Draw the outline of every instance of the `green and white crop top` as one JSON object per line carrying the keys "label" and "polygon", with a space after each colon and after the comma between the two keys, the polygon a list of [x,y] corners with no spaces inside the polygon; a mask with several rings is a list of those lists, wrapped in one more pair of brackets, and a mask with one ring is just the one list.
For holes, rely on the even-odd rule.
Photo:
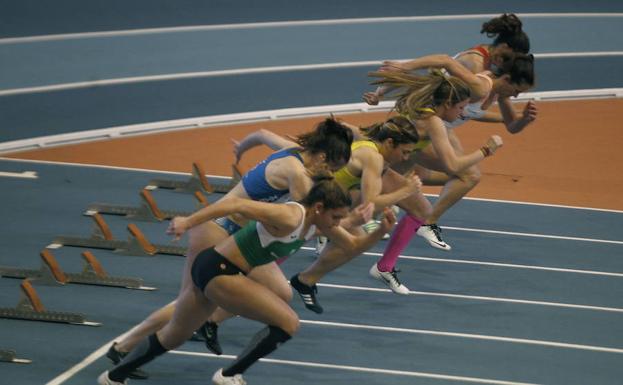
{"label": "green and white crop top", "polygon": [[296,202],[287,202],[284,204],[293,204],[298,206],[303,212],[303,217],[298,227],[291,233],[283,237],[277,237],[269,233],[262,223],[254,220],[250,221],[241,229],[234,234],[234,239],[242,254],[246,261],[253,267],[269,263],[274,261],[280,258],[290,256],[300,249],[306,241],[310,239],[315,235],[316,228],[313,224],[301,240],[301,233],[303,229],[305,214],[305,208],[300,204]]}

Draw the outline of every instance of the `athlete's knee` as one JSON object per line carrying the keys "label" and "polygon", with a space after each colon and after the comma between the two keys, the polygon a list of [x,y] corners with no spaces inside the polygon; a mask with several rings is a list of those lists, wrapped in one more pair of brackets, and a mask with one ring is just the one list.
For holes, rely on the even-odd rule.
{"label": "athlete's knee", "polygon": [[473,187],[477,185],[480,181],[482,176],[479,167],[475,166],[473,166],[469,168],[461,175],[461,179],[465,182],[471,187]]}
{"label": "athlete's knee", "polygon": [[292,289],[287,280],[284,279],[277,283],[274,283],[269,287],[271,291],[288,304],[292,300],[293,296]]}
{"label": "athlete's knee", "polygon": [[291,336],[294,336],[298,331],[300,327],[300,322],[298,316],[294,311],[290,309],[290,310],[282,319],[278,326]]}
{"label": "athlete's knee", "polygon": [[291,286],[286,282],[286,285],[283,285],[277,293],[277,295],[287,303],[291,302],[293,297],[293,294]]}

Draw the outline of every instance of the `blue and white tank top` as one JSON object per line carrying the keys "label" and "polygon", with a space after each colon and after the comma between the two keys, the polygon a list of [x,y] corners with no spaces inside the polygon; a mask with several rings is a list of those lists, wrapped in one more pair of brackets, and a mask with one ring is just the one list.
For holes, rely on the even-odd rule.
{"label": "blue and white tank top", "polygon": [[272,187],[266,179],[266,167],[272,160],[284,158],[290,156],[296,157],[303,164],[303,160],[299,152],[301,148],[289,148],[275,152],[259,163],[255,167],[250,170],[243,176],[241,181],[246,192],[252,200],[268,202],[274,202],[289,194],[289,189],[280,190]]}

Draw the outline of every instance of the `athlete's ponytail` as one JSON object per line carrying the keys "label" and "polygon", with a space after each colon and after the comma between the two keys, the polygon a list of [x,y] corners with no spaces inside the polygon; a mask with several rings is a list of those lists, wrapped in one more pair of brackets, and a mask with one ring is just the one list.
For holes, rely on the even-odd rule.
{"label": "athlete's ponytail", "polygon": [[352,131],[333,118],[327,118],[316,126],[315,130],[298,136],[296,141],[304,150],[308,151],[312,154],[321,153],[325,153],[326,157],[326,162],[330,164],[346,164],[350,158],[351,152],[351,146],[353,139],[353,135]]}
{"label": "athlete's ponytail", "polygon": [[393,71],[385,71],[373,72],[368,75],[379,78],[380,79],[372,82],[373,85],[384,85],[401,90],[397,98],[395,109],[401,114],[406,115],[410,118],[415,119],[422,119],[435,114],[435,109],[442,104],[447,103],[454,105],[470,98],[471,92],[469,86],[462,80],[454,76],[449,76],[437,69],[432,69],[428,75],[420,75],[412,73]]}
{"label": "athlete's ponytail", "polygon": [[530,42],[528,36],[522,29],[522,21],[514,14],[507,14],[505,13],[482,24],[481,33],[485,33],[490,38],[495,38],[493,42],[493,47],[502,44],[507,44],[513,51],[527,54],[530,49]]}

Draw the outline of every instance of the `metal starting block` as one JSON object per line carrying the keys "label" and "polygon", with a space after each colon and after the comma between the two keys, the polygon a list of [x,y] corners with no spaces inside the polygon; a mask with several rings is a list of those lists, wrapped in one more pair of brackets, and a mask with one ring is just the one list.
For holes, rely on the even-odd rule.
{"label": "metal starting block", "polygon": [[23,364],[28,364],[32,362],[32,361],[28,359],[16,358],[16,352],[12,350],[0,350],[0,362],[18,363]]}
{"label": "metal starting block", "polygon": [[130,234],[127,241],[101,238],[97,236],[93,236],[87,238],[68,236],[57,236],[47,248],[53,249],[65,246],[91,248],[112,250],[117,253],[140,256],[152,256],[156,254],[163,254],[184,256],[186,251],[185,247],[181,246],[151,244],[135,224],[130,223],[127,227]]}
{"label": "metal starting block", "polygon": [[47,322],[64,323],[88,326],[99,326],[102,324],[86,320],[84,315],[79,313],[61,312],[46,310],[33,286],[28,279],[24,279],[20,285],[21,293],[21,297],[18,305],[14,308],[0,308],[0,318],[18,319]]}
{"label": "metal starting block", "polygon": [[141,204],[139,207],[120,205],[105,203],[96,203],[89,205],[84,214],[85,215],[91,216],[97,213],[113,215],[122,215],[136,220],[145,221],[161,221],[171,219],[176,216],[187,216],[191,214],[190,212],[171,211],[161,210],[158,206],[150,191],[149,192],[150,187],[149,186],[140,192]]}
{"label": "metal starting block", "polygon": [[154,188],[171,189],[180,192],[194,193],[196,191],[202,191],[208,193],[226,193],[230,191],[240,179],[240,171],[237,165],[232,165],[233,177],[228,183],[222,184],[211,184],[208,180],[205,172],[202,166],[197,162],[193,162],[191,177],[188,181],[178,181],[159,179],[151,180],[148,184],[147,188]]}
{"label": "metal starting block", "polygon": [[44,249],[40,254],[42,261],[42,267],[38,270],[4,267],[0,266],[0,275],[5,277],[14,278],[30,278],[39,282],[65,284],[82,284],[117,287],[142,290],[157,290],[153,287],[143,286],[143,280],[139,278],[110,276],[104,270],[101,264],[91,252],[86,251],[81,254],[85,262],[84,270],[80,273],[65,273],[60,267],[49,249]]}

